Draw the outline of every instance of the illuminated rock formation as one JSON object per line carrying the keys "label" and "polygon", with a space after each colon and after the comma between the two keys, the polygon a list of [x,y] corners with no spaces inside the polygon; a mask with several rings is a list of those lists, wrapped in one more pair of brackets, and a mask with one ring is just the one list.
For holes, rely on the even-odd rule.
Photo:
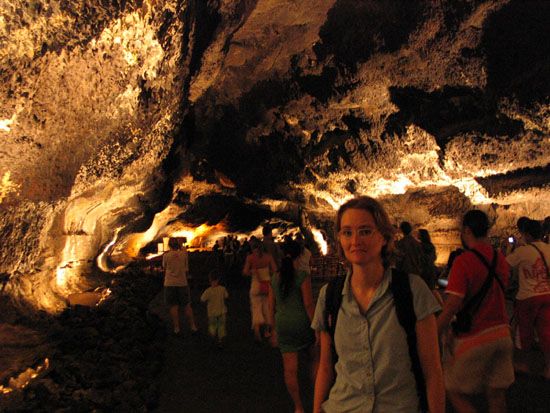
{"label": "illuminated rock formation", "polygon": [[[264,220],[277,218],[295,226],[329,229],[334,209],[353,194],[368,194],[384,200],[396,222],[404,218],[431,230],[442,260],[457,241],[457,217],[476,204],[489,211],[499,233],[509,231],[520,214],[539,219],[550,214],[549,28],[550,4],[544,1],[445,1],[259,0],[75,2],[5,0],[0,15],[0,129],[0,206],[2,243],[0,271],[13,274],[5,291],[16,301],[52,310],[62,307],[66,294],[86,288],[86,277],[96,264],[111,271],[135,258],[146,244],[180,227],[189,230],[203,223],[223,231],[250,232]],[[238,213],[221,216],[215,204],[249,211],[247,222]],[[195,214],[190,207],[201,204],[210,212]]]}

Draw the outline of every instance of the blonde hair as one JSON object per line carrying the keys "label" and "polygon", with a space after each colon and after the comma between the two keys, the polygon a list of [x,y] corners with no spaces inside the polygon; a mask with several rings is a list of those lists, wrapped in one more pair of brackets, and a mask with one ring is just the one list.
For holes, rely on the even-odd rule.
{"label": "blonde hair", "polygon": [[[335,226],[335,239],[339,239],[339,234],[341,227],[341,222],[344,212],[350,209],[357,209],[369,212],[373,218],[377,229],[381,234],[386,242],[386,245],[382,248],[381,257],[385,268],[389,268],[394,248],[395,229],[391,222],[387,213],[380,203],[373,198],[366,196],[359,196],[348,201],[341,206],[337,212]],[[339,241],[338,242],[338,251],[341,258],[345,260],[345,257]]]}

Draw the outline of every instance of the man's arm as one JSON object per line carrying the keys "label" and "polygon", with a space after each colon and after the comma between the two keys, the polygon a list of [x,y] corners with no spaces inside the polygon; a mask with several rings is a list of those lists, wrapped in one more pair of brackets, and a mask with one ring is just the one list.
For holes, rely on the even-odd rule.
{"label": "man's arm", "polygon": [[447,297],[444,303],[443,309],[441,313],[437,319],[437,329],[440,336],[444,330],[445,330],[450,323],[453,318],[456,314],[461,309],[463,304],[464,298],[455,294],[447,294]]}

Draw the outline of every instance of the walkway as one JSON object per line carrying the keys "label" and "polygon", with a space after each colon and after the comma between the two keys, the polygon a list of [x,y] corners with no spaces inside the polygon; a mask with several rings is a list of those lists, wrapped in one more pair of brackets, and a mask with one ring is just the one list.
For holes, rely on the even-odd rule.
{"label": "walkway", "polygon": [[[222,413],[258,412],[281,413],[292,412],[292,403],[286,391],[283,378],[281,354],[267,344],[255,345],[250,328],[250,317],[247,291],[245,286],[229,289],[231,298],[228,304],[228,336],[227,345],[223,350],[219,350],[209,342],[206,332],[206,311],[204,305],[199,304],[198,299],[200,287],[192,291],[193,307],[202,333],[197,337],[190,336],[188,332],[184,338],[170,337],[167,342],[165,361],[165,367],[160,379],[161,393],[158,413],[178,413],[182,412],[195,413],[211,412]],[[521,376],[509,390],[508,395],[509,413],[546,413],[550,411],[550,385],[540,380]],[[160,294],[151,304],[152,310],[159,313],[168,322]],[[304,398],[306,411],[311,411],[312,390],[310,386]],[[302,378],[302,383],[307,383],[307,378]],[[452,409],[449,405],[447,411],[453,413]]]}
{"label": "walkway", "polygon": [[[277,349],[273,349],[266,343],[259,345],[254,343],[250,325],[248,294],[245,286],[229,289],[230,299],[228,303],[228,335],[226,345],[223,349],[217,349],[209,340],[206,329],[207,321],[205,306],[198,302],[199,293],[198,288],[192,292],[194,310],[201,332],[198,336],[190,336],[187,330],[183,338],[170,337],[167,342],[165,368],[161,376],[161,390],[160,403],[157,413],[187,412],[194,413],[210,413],[269,412],[276,413],[293,412],[292,403],[284,384],[281,355]],[[151,305],[155,310],[160,308],[162,297],[158,296]],[[306,409],[310,410],[312,405],[306,404]],[[312,397],[310,387],[308,400]]]}

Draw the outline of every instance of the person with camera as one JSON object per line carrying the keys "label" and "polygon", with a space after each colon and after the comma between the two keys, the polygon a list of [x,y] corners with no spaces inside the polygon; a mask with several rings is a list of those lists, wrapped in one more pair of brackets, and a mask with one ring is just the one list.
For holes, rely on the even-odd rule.
{"label": "person with camera", "polygon": [[446,290],[447,296],[442,312],[437,319],[438,329],[441,335],[451,325],[446,345],[447,353],[444,362],[444,376],[448,396],[457,412],[469,412],[476,411],[471,396],[482,393],[486,398],[489,412],[506,412],[506,390],[514,381],[513,358],[513,347],[505,305],[504,291],[508,282],[510,267],[502,253],[493,248],[488,238],[489,222],[487,215],[479,210],[470,210],[463,216],[461,238],[467,250],[455,259],[450,272],[448,285]]}
{"label": "person with camera", "polygon": [[518,270],[519,287],[517,292],[514,311],[518,330],[515,335],[517,348],[516,371],[520,373],[531,373],[528,361],[535,349],[535,333],[538,338],[539,346],[544,355],[545,363],[544,378],[550,381],[550,272],[548,266],[550,262],[550,245],[542,242],[542,225],[537,221],[528,219],[520,229],[521,238],[524,245],[519,247],[507,256],[507,261],[513,268]]}

